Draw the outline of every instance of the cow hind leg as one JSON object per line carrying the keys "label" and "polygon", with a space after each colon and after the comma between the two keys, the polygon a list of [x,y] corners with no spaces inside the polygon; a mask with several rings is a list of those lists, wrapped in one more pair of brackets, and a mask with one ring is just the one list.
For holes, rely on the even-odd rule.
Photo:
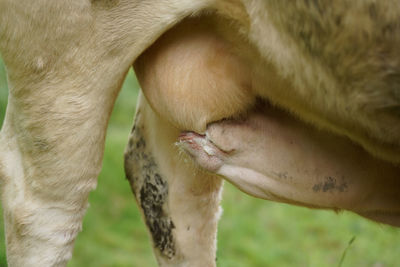
{"label": "cow hind leg", "polygon": [[125,168],[127,177],[152,239],[153,247],[157,260],[161,266],[215,266],[217,221],[220,213],[219,205],[222,182],[219,178],[198,170],[186,154],[179,153],[178,148],[175,143],[178,139],[179,131],[168,122],[156,115],[144,98],[140,96],[135,123],[125,154]]}
{"label": "cow hind leg", "polygon": [[[125,161],[126,173],[153,240],[154,250],[160,265],[187,266],[215,266],[215,244],[221,186],[222,182],[220,178],[202,170],[184,153],[180,152],[175,144],[182,130],[204,132],[210,122],[238,116],[254,105],[256,97],[252,89],[252,74],[245,60],[237,52],[237,47],[223,37],[224,30],[230,23],[220,18],[204,16],[186,19],[164,34],[135,61],[134,68],[146,99],[141,95],[134,129],[126,152]],[[233,36],[235,42],[241,39],[237,36]]]}

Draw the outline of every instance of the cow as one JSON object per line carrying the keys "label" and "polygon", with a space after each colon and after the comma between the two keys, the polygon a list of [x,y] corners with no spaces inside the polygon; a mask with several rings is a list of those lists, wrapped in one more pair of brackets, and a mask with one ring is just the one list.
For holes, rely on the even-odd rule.
{"label": "cow", "polygon": [[74,240],[81,229],[89,192],[95,188],[101,166],[106,127],[116,97],[128,70],[133,65],[143,92],[139,99],[134,126],[125,155],[125,170],[151,236],[157,261],[162,266],[215,266],[216,234],[223,178],[230,181],[245,192],[257,197],[310,207],[351,210],[373,220],[399,226],[398,172],[400,139],[399,109],[400,61],[398,50],[400,39],[400,5],[394,0],[381,1],[369,0],[312,1],[248,0],[118,0],[54,1],[0,0],[0,50],[6,66],[9,84],[9,98],[6,117],[0,135],[0,167],[8,262],[10,266],[65,266],[72,254]]}

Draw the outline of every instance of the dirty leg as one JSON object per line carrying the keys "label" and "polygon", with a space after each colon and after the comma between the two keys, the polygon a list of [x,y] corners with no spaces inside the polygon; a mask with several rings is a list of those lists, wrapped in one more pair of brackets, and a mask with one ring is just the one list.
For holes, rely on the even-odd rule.
{"label": "dirty leg", "polygon": [[220,213],[219,201],[223,182],[217,177],[198,170],[186,154],[181,153],[175,143],[178,139],[179,131],[156,115],[141,95],[139,102],[135,123],[125,155],[125,164],[126,174],[153,241],[153,248],[160,266],[215,266],[216,238],[217,223]]}

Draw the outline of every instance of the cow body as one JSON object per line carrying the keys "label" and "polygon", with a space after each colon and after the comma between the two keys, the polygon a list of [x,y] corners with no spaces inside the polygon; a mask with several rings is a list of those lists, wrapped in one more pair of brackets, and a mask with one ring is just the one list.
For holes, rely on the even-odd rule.
{"label": "cow body", "polygon": [[[346,180],[349,189],[371,189],[364,182],[382,183],[382,192],[387,192],[391,185],[398,186],[394,164],[400,163],[399,142],[399,72],[400,60],[398,56],[400,7],[396,1],[298,1],[294,2],[251,0],[225,0],[111,1],[103,0],[58,2],[43,0],[37,2],[0,0],[0,49],[7,69],[10,91],[7,113],[0,137],[0,172],[6,232],[7,254],[10,266],[64,266],[71,256],[74,239],[80,230],[89,192],[94,188],[101,164],[107,122],[124,77],[133,62],[147,100],[142,96],[138,108],[136,122],[126,154],[126,172],[153,240],[154,250],[161,265],[186,266],[214,266],[216,245],[215,241],[222,181],[217,174],[222,174],[247,192],[262,197],[270,188],[257,185],[261,180],[248,175],[240,177],[251,187],[243,188],[233,173],[219,173],[221,164],[225,165],[231,158],[200,162],[201,168],[176,146],[181,131],[206,132],[208,124],[228,118],[249,120],[258,99],[266,100],[296,115],[300,120],[321,128],[333,135],[349,138],[351,154],[378,158],[383,163],[373,163],[371,169],[384,168],[385,177],[372,176],[365,180],[348,166],[328,162],[327,167],[355,175]],[[398,214],[398,203],[396,197],[387,197],[377,204],[375,210]],[[264,151],[254,152],[248,142],[243,142],[246,157],[271,155]],[[354,195],[349,194],[348,202],[316,205],[324,207],[349,208]],[[265,147],[269,141],[255,126],[254,139]],[[240,134],[249,130],[241,127],[239,132],[232,131],[231,145],[240,144]],[[314,199],[289,199],[284,191],[279,191],[280,198],[314,205]],[[321,152],[330,160],[336,159],[321,147]],[[322,182],[321,177],[311,176],[316,186]],[[289,184],[290,192],[296,192],[297,184]],[[380,219],[398,226],[397,220]],[[243,159],[233,159],[234,165],[241,164]],[[216,128],[232,130],[221,123]],[[218,143],[224,140],[220,137],[215,137]],[[397,190],[390,193],[397,197]],[[301,140],[308,139],[295,134]],[[262,124],[269,119],[260,119]],[[256,169],[253,164],[247,169]]]}
{"label": "cow body", "polygon": [[[133,157],[137,135],[147,142],[155,142],[149,151],[163,167],[161,173],[172,190],[177,186],[174,182],[176,175],[189,177],[173,166],[192,166],[196,179],[190,188],[179,192],[185,197],[186,204],[199,201],[191,198],[191,189],[205,187],[213,189],[216,195],[221,185],[213,183],[223,177],[248,194],[261,198],[315,208],[352,211],[376,221],[398,226],[400,206],[397,155],[398,118],[394,111],[397,100],[392,98],[397,82],[387,75],[388,68],[397,73],[393,57],[381,58],[382,46],[388,52],[397,38],[377,29],[381,26],[369,12],[356,10],[364,5],[332,6],[323,11],[318,5],[286,4],[284,8],[279,2],[257,2],[257,10],[264,10],[265,14],[253,13],[248,22],[239,10],[234,17],[216,13],[185,19],[162,36],[135,61],[134,68],[146,99],[139,101],[138,114],[152,113],[152,119],[142,119],[136,125],[145,129],[154,129],[172,137],[168,140],[161,136],[155,137],[145,130],[134,129],[126,157],[126,171],[139,205],[143,205],[141,192],[142,184],[149,178],[135,174],[143,172],[143,167],[138,166],[139,157]],[[187,217],[198,219],[181,221],[183,215],[178,215],[167,205],[163,205],[163,210],[174,223],[176,236],[175,251],[178,255],[193,251],[186,243],[183,250],[179,248],[179,238],[186,227],[198,224],[199,219],[186,210]],[[178,139],[181,148],[190,153],[194,162],[179,153],[174,144]],[[194,257],[190,264],[200,265],[206,261]],[[274,12],[291,15],[276,19]],[[215,222],[215,214],[201,220]],[[289,17],[294,18],[302,27],[293,25]],[[359,16],[364,19],[356,22],[350,16]],[[264,23],[250,26],[252,19]],[[165,250],[155,245],[156,254]],[[163,165],[166,157],[171,160],[168,166]],[[212,211],[216,202],[207,202]],[[249,16],[251,8],[243,12]],[[214,175],[214,180],[209,180],[210,173]],[[160,157],[161,150],[168,155]],[[192,131],[179,135],[179,131]],[[255,38],[252,31],[260,33]],[[144,211],[144,218],[151,216]],[[351,74],[358,80],[351,80]],[[301,15],[294,14],[297,9]]]}

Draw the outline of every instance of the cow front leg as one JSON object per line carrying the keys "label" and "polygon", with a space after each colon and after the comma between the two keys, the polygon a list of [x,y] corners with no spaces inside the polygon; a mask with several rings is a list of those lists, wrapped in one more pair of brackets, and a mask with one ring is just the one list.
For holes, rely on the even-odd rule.
{"label": "cow front leg", "polygon": [[10,83],[10,94],[6,117],[0,136],[0,177],[2,198],[6,235],[8,266],[65,266],[72,253],[74,240],[81,229],[82,219],[86,211],[89,192],[96,187],[97,177],[100,171],[107,123],[114,101],[124,76],[124,71],[112,75],[99,86],[88,83],[71,83],[71,78],[78,78],[73,75],[67,75],[68,79],[42,80],[40,84],[31,83],[31,87],[20,87],[15,83]]}
{"label": "cow front leg", "polygon": [[135,123],[125,155],[125,164],[126,174],[153,241],[153,247],[157,260],[161,266],[215,266],[217,222],[220,214],[220,209],[219,205],[222,186],[222,182],[219,178],[198,170],[186,154],[180,153],[175,143],[178,139],[179,131],[170,124],[156,115],[141,95],[139,102]]}

